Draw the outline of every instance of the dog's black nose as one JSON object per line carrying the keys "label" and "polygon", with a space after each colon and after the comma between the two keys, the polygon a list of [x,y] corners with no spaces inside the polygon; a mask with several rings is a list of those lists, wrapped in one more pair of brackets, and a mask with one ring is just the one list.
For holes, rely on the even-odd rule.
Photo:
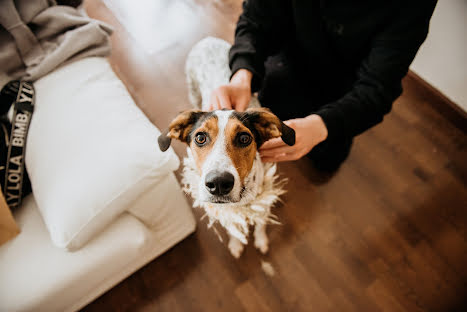
{"label": "dog's black nose", "polygon": [[206,187],[211,194],[218,196],[227,195],[232,189],[234,185],[234,177],[231,173],[227,172],[212,171],[207,174],[205,179],[205,183]]}

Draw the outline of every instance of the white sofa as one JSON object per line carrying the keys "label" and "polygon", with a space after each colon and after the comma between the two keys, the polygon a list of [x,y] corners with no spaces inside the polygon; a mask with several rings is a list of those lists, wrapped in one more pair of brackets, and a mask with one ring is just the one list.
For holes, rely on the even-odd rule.
{"label": "white sofa", "polygon": [[28,196],[20,210],[15,213],[15,218],[22,231],[17,237],[0,248],[0,311],[76,311],[90,302],[180,241],[195,230],[195,221],[173,175],[169,174],[165,180],[154,188],[143,200],[157,204],[154,208],[158,210],[160,219],[151,229],[129,213],[124,213],[94,239],[78,251],[70,252],[60,249],[53,245],[38,210],[33,195]]}
{"label": "white sofa", "polygon": [[[194,231],[196,222],[173,173],[180,163],[174,152],[162,153],[157,148],[156,138],[160,133],[135,106],[131,98],[106,61],[97,58],[80,61],[64,66],[36,82],[37,101],[27,144],[26,165],[30,174],[34,195],[29,195],[14,215],[21,231],[18,236],[0,247],[0,311],[76,311],[158,256]],[[70,146],[56,144],[65,140],[71,142]],[[62,93],[73,96],[64,102]],[[85,122],[85,129],[78,127]],[[90,156],[87,147],[93,152]],[[96,114],[102,118],[94,118]]]}

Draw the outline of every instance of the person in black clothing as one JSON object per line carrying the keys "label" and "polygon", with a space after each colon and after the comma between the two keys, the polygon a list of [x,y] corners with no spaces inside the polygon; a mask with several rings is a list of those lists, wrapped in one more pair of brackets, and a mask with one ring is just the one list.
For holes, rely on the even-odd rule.
{"label": "person in black clothing", "polygon": [[240,16],[235,33],[235,41],[229,52],[229,63],[232,74],[230,83],[214,90],[210,100],[211,109],[227,108],[242,111],[247,108],[252,93],[257,92],[260,102],[296,130],[296,145],[287,147],[280,138],[267,141],[260,150],[263,161],[279,161],[296,160],[306,155],[314,161],[317,167],[326,170],[335,170],[347,158],[354,137],[382,121],[384,115],[390,111],[394,101],[402,92],[401,80],[405,75],[420,46],[427,36],[430,19],[436,4],[436,0],[387,1],[301,0],[248,0],[243,3],[243,12]]}

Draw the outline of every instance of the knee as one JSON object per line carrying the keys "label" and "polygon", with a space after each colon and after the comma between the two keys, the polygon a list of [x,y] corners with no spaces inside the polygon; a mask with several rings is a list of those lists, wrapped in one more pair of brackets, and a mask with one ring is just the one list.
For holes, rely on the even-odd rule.
{"label": "knee", "polygon": [[344,138],[338,141],[325,141],[319,144],[312,149],[311,152],[306,155],[309,159],[311,159],[315,167],[319,170],[327,172],[333,172],[337,170],[340,166],[347,158],[350,153],[353,141],[353,138]]}

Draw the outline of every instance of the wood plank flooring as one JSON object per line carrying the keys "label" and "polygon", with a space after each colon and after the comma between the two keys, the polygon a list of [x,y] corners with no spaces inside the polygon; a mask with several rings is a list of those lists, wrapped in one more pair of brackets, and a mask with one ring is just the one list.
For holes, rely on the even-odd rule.
{"label": "wood plank flooring", "polygon": [[[83,311],[396,311],[465,311],[467,286],[467,134],[440,114],[430,103],[430,96],[423,93],[414,80],[405,79],[403,95],[395,102],[393,110],[381,124],[357,138],[349,158],[334,176],[327,176],[316,171],[307,160],[279,164],[281,176],[289,178],[288,192],[275,210],[283,225],[269,227],[270,251],[266,256],[260,255],[251,245],[238,261],[234,259],[212,231],[206,228],[206,221],[199,221],[197,232],[85,307]],[[112,66],[127,86],[138,105],[160,129],[165,128],[177,112],[189,108],[183,70],[185,58],[191,46],[201,38],[210,35],[232,41],[235,23],[241,10],[241,2],[237,0],[157,0],[167,6],[180,5],[188,8],[197,27],[184,34],[179,33],[170,46],[152,53],[147,51],[100,0],[85,0],[85,7],[90,16],[103,20],[114,26]],[[145,30],[148,35],[171,31],[180,22],[173,18],[156,29]],[[261,261],[269,261],[275,270],[275,276],[267,276],[261,268]],[[180,157],[184,156],[185,146],[175,142],[174,147]],[[195,209],[197,220],[203,213]]]}

